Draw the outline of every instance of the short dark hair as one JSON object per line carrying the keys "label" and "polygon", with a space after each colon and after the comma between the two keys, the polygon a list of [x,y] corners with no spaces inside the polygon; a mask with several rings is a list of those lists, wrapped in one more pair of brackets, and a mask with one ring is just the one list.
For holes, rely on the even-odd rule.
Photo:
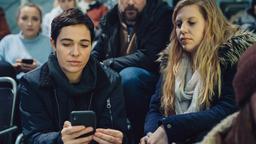
{"label": "short dark hair", "polygon": [[80,24],[83,24],[89,29],[91,37],[91,42],[93,42],[94,38],[94,25],[92,21],[87,14],[83,14],[82,11],[76,8],[72,8],[64,11],[58,16],[54,18],[51,24],[51,37],[54,42],[55,46],[56,45],[57,37],[58,37],[60,32],[63,27]]}

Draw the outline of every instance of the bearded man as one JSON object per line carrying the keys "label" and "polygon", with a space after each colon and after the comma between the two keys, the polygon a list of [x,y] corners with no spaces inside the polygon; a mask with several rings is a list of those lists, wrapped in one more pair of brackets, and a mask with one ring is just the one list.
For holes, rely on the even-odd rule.
{"label": "bearded man", "polygon": [[120,74],[124,90],[126,105],[127,116],[131,123],[132,129],[132,133],[135,139],[134,143],[138,143],[141,136],[143,136],[143,127],[145,119],[145,116],[148,110],[148,106],[150,98],[154,91],[156,83],[159,77],[159,63],[156,62],[159,52],[165,48],[169,40],[169,36],[172,29],[172,19],[171,21],[172,10],[167,3],[160,0],[118,0],[117,5],[102,19],[100,27],[101,28],[101,32],[98,37],[92,53],[97,59]]}

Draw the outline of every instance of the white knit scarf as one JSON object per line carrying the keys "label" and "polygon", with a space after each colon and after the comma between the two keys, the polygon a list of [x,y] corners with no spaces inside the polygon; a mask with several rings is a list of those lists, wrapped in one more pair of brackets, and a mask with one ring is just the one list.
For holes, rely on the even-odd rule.
{"label": "white knit scarf", "polygon": [[181,114],[185,113],[198,112],[200,109],[198,102],[199,95],[201,90],[202,90],[202,81],[198,71],[196,69],[194,73],[193,73],[191,64],[190,60],[187,55],[183,55],[182,61],[179,66],[178,69],[175,80],[175,110],[176,114]]}

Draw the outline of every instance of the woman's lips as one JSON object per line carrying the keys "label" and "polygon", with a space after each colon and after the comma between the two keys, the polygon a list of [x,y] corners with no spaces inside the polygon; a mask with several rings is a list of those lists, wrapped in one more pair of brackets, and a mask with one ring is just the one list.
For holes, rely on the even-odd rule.
{"label": "woman's lips", "polygon": [[25,29],[28,31],[34,31],[34,29]]}
{"label": "woman's lips", "polygon": [[186,44],[193,39],[189,38],[181,38],[180,40],[182,44]]}
{"label": "woman's lips", "polygon": [[68,61],[68,63],[69,63],[73,66],[77,66],[81,64],[83,62],[79,61]]}

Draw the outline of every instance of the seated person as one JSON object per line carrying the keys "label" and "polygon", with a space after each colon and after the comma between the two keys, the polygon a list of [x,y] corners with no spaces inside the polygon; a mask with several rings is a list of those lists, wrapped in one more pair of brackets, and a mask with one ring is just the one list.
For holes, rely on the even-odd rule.
{"label": "seated person", "polygon": [[159,75],[159,64],[156,60],[159,52],[165,48],[169,41],[169,36],[172,29],[171,20],[171,16],[172,10],[167,3],[160,0],[117,0],[117,3],[114,8],[109,11],[102,19],[100,26],[101,31],[98,37],[92,53],[97,59],[107,65],[120,74],[124,90],[126,106],[127,116],[131,123],[131,133],[134,135],[135,143],[139,143],[140,138],[143,136],[143,126],[151,95],[153,94]]}
{"label": "seated person", "polygon": [[[47,61],[49,55],[51,51],[50,39],[40,33],[41,27],[42,17],[42,13],[40,9],[36,4],[29,3],[20,7],[18,11],[17,18],[17,23],[20,29],[20,33],[16,34],[12,34],[8,35],[1,40],[0,45],[0,64],[7,62],[11,64],[15,69],[17,73],[18,80],[24,73],[32,70]],[[32,59],[31,63],[27,63],[21,59]]]}
{"label": "seated person", "polygon": [[55,2],[54,2],[56,7],[51,10],[50,12],[45,14],[43,20],[42,29],[42,33],[47,36],[50,37],[51,35],[51,24],[53,19],[60,14],[65,10],[72,8],[75,8],[76,6],[76,0],[55,0]]}
{"label": "seated person", "polygon": [[202,142],[204,144],[255,144],[256,142],[256,84],[256,45],[254,45],[246,51],[241,57],[238,64],[237,72],[234,79],[233,84],[236,96],[236,101],[240,108],[240,111],[229,116],[211,130],[207,135]]}
{"label": "seated person", "polygon": [[[20,81],[18,96],[20,96],[20,107],[23,131],[27,143],[31,143],[80,144],[95,142],[102,144],[106,143],[111,144],[121,144],[125,139],[127,130],[125,109],[120,77],[117,73],[99,63],[92,57],[89,56],[92,49],[92,43],[94,39],[94,28],[93,23],[88,16],[83,14],[79,9],[68,9],[54,19],[51,26],[52,31],[51,36],[51,42],[54,52],[49,57],[48,62],[43,65],[38,69],[24,75]],[[94,128],[81,125],[77,126],[73,126],[69,121],[70,112],[80,110],[92,110],[96,113],[97,121],[96,132],[92,135],[81,137],[79,136],[92,132]]]}
{"label": "seated person", "polygon": [[230,22],[234,23],[235,24],[241,25],[243,28],[248,29],[252,31],[256,32],[256,0],[252,0],[251,3],[251,7],[248,9],[244,11],[239,12],[230,18]]}
{"label": "seated person", "polygon": [[201,140],[206,133],[215,125],[227,116],[237,110],[234,97],[234,93],[232,85],[232,81],[236,70],[236,64],[241,54],[250,46],[256,42],[256,36],[252,33],[241,30],[228,22],[223,15],[217,6],[216,2],[212,0],[183,0],[178,2],[173,13],[173,22],[174,28],[171,35],[171,41],[168,47],[163,53],[161,58],[162,70],[162,76],[157,86],[156,91],[151,100],[150,109],[147,115],[145,123],[145,133],[148,134],[141,139],[141,144],[151,144],[184,143],[194,143]]}
{"label": "seated person", "polygon": [[108,11],[108,7],[99,1],[97,0],[82,0],[78,3],[78,7],[84,12],[82,13],[86,13],[92,20],[97,31],[98,27],[99,29],[99,24],[101,17],[105,15]]}
{"label": "seated person", "polygon": [[108,9],[111,9],[116,5],[117,1],[118,0],[103,0],[102,3],[103,1],[105,5],[106,4],[108,7]]}

